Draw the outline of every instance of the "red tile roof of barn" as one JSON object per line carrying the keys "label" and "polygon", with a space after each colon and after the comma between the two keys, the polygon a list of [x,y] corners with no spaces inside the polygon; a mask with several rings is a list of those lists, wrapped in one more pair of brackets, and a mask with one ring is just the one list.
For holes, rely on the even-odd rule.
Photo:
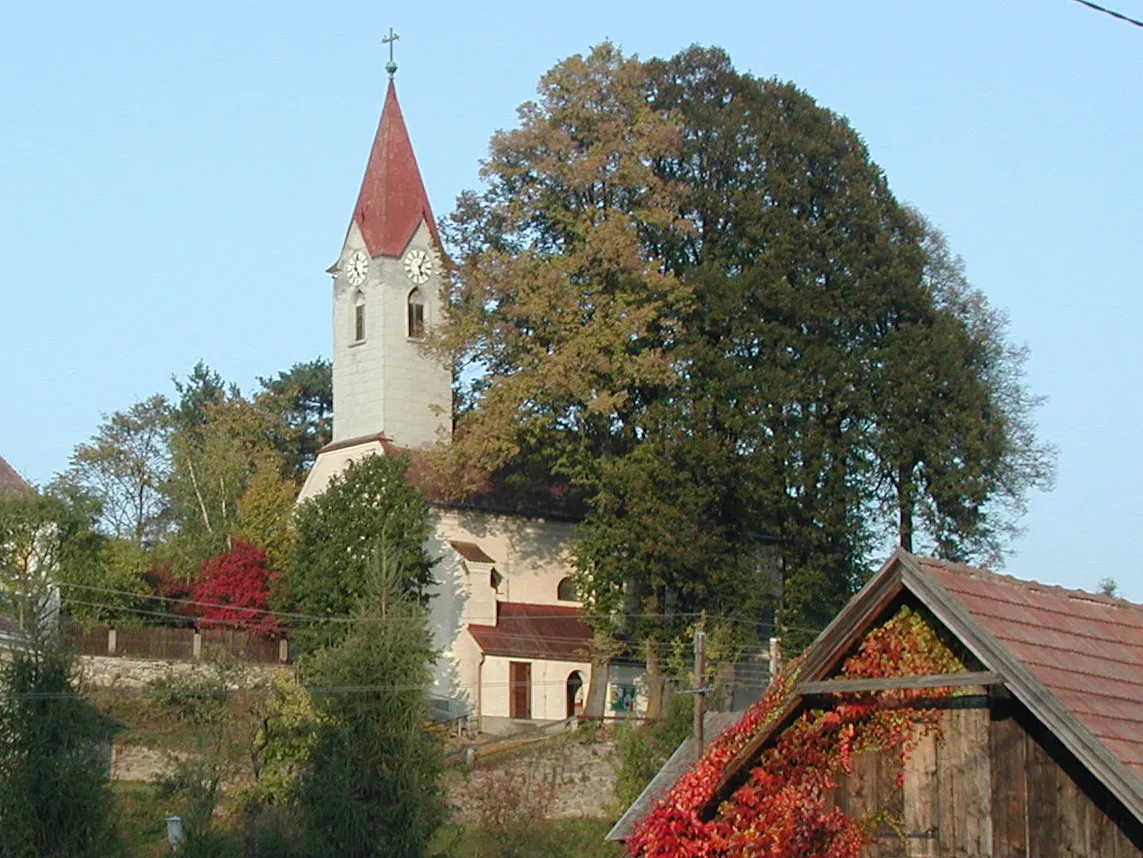
{"label": "red tile roof of barn", "polygon": [[30,491],[32,487],[0,456],[0,496],[10,494],[14,494],[26,491]]}
{"label": "red tile roof of barn", "polygon": [[390,81],[381,117],[353,213],[353,222],[357,224],[370,255],[399,256],[422,221],[426,222],[438,249],[440,242],[432,212],[397,98],[394,83]]}
{"label": "red tile roof of barn", "polygon": [[497,602],[497,622],[496,626],[468,625],[469,632],[485,654],[509,657],[574,661],[588,660],[587,650],[592,640],[592,630],[579,619],[579,609],[571,607],[507,602]]}
{"label": "red tile roof of barn", "polygon": [[806,701],[799,689],[830,676],[854,645],[907,592],[920,601],[1038,721],[1139,820],[1143,823],[1143,606],[1103,596],[1020,580],[956,564],[922,558],[900,549],[841,611],[807,651],[799,667],[799,681],[780,714],[748,742],[727,765],[703,812],[711,812],[736,788],[771,738]]}
{"label": "red tile roof of barn", "polygon": [[1047,689],[1119,759],[1143,778],[1143,606],[1112,598],[1022,580],[972,569],[966,566],[916,558],[924,571],[951,595]]}

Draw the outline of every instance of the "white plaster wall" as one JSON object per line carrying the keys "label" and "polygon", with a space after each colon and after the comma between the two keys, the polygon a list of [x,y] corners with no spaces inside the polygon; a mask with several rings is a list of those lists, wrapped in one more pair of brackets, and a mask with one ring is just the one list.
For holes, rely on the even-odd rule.
{"label": "white plaster wall", "polygon": [[493,718],[509,718],[511,688],[509,682],[509,661],[529,661],[531,665],[531,721],[562,720],[566,717],[566,683],[572,671],[579,671],[583,675],[585,692],[590,679],[590,663],[583,662],[556,661],[521,659],[498,656],[487,656],[483,665],[482,680],[483,715]]}
{"label": "white plaster wall", "polygon": [[[430,622],[434,636],[434,645],[441,653],[434,670],[434,685],[438,694],[466,699],[475,713],[480,696],[476,691],[482,653],[466,630],[467,622],[492,626],[496,620],[496,600],[570,606],[577,604],[556,599],[558,582],[572,571],[567,551],[572,535],[572,524],[522,517],[434,507],[433,530],[425,548],[431,557],[440,559],[434,569],[435,586],[430,603]],[[507,659],[498,666],[487,656],[484,665],[483,715],[507,717],[507,673],[489,686],[488,671],[506,671]],[[448,542],[453,540],[475,543],[491,558],[502,579],[499,591],[494,591],[483,565],[467,566]],[[548,717],[537,713],[534,702],[533,717],[538,719]],[[533,682],[537,682],[537,668],[533,668]]]}
{"label": "white plaster wall", "polygon": [[327,487],[332,477],[343,472],[350,463],[370,455],[384,455],[384,450],[379,441],[374,440],[361,444],[320,453],[311,469],[299,494],[298,503],[311,499],[323,493]]}
{"label": "white plaster wall", "polygon": [[[573,606],[579,603],[557,600],[558,581],[574,572],[568,551],[573,535],[572,523],[436,507],[434,535],[429,547],[441,556],[446,552],[455,556],[455,552],[446,544],[450,539],[475,543],[491,558],[502,579],[497,597],[500,601]],[[474,618],[473,622],[488,622]]]}
{"label": "white plaster wall", "polygon": [[[356,250],[366,251],[358,228],[352,224],[341,254],[333,282],[333,346],[334,442],[382,431],[394,444],[404,447],[420,447],[447,438],[451,428],[451,372],[424,351],[422,342],[407,337],[407,298],[414,286],[406,276],[401,257],[372,257],[364,283],[357,287],[349,282],[340,264]],[[440,263],[437,259],[433,276],[419,287],[425,302],[426,326],[430,328],[441,322]],[[355,298],[360,290],[365,302],[365,340],[355,341]],[[423,221],[407,246],[433,253],[431,233]]]}

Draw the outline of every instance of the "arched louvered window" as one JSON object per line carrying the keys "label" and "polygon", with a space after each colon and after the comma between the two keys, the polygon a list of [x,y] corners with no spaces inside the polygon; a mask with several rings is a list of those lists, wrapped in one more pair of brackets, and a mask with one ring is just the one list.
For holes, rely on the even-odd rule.
{"label": "arched louvered window", "polygon": [[366,332],[365,301],[364,294],[359,290],[355,293],[353,329],[353,342],[364,342]]}
{"label": "arched louvered window", "polygon": [[407,301],[408,321],[408,337],[418,339],[425,337],[425,308],[423,296],[419,288],[415,288],[409,293]]}

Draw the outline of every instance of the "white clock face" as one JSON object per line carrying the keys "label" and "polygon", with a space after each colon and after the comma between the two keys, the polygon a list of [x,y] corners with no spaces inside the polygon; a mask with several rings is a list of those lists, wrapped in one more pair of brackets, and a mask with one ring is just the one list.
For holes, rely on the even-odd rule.
{"label": "white clock face", "polygon": [[429,255],[423,249],[411,249],[404,258],[404,268],[410,281],[418,285],[425,283],[432,274],[433,262]]}
{"label": "white clock face", "polygon": [[364,282],[368,269],[369,263],[369,259],[367,255],[358,249],[348,258],[346,266],[346,275],[349,282],[355,286],[359,286]]}

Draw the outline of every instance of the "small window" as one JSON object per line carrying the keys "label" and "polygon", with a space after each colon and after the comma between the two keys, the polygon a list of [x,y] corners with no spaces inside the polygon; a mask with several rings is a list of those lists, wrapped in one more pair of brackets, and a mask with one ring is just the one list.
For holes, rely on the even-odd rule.
{"label": "small window", "polygon": [[363,294],[359,291],[356,295],[354,311],[354,342],[362,342],[365,338],[365,303]]}
{"label": "small window", "polygon": [[413,289],[409,294],[407,302],[408,314],[408,337],[418,339],[425,337],[425,312],[423,296],[419,289]]}
{"label": "small window", "polygon": [[578,599],[573,580],[569,577],[565,577],[559,583],[557,589],[557,599],[561,601],[578,601]]}
{"label": "small window", "polygon": [[490,585],[494,590],[498,591],[502,581],[502,577],[494,567],[490,573]]}

